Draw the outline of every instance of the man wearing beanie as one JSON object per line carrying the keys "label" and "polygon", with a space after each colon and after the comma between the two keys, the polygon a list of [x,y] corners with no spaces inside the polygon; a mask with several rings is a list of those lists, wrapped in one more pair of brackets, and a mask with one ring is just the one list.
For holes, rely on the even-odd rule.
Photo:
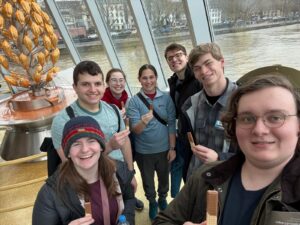
{"label": "man wearing beanie", "polygon": [[[49,177],[39,192],[33,209],[32,224],[40,224],[42,220],[44,225],[61,224],[102,224],[107,225],[116,223],[120,214],[124,214],[131,225],[135,225],[134,218],[135,214],[134,209],[136,201],[134,197],[134,193],[131,187],[131,181],[134,175],[134,171],[129,171],[125,163],[120,161],[112,161],[105,153],[105,136],[102,131],[98,122],[90,116],[79,116],[73,118],[66,123],[63,130],[62,145],[66,159],[55,173]],[[90,205],[91,212],[86,211],[86,205]]]}
{"label": "man wearing beanie", "polygon": [[[105,89],[103,74],[98,64],[92,61],[82,61],[74,68],[73,75],[73,87],[78,96],[78,99],[70,105],[75,117],[80,116],[91,116],[99,123],[105,136],[106,153],[113,159],[122,161],[126,161],[129,170],[133,171],[133,166],[131,146],[128,136],[130,132],[125,127],[123,120],[119,121],[118,116],[112,106],[100,100],[102,99]],[[54,146],[62,161],[66,159],[61,146],[62,141],[63,127],[70,118],[66,110],[62,110],[53,120],[51,131]],[[135,191],[137,186],[135,178],[133,178],[132,185]],[[120,117],[121,117],[120,112],[118,112]]]}

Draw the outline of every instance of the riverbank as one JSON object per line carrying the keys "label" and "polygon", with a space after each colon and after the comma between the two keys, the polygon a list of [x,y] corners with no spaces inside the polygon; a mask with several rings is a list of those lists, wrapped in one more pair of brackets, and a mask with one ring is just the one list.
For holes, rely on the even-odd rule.
{"label": "riverbank", "polygon": [[300,24],[300,21],[285,21],[287,22],[275,23],[266,22],[264,23],[255,24],[244,26],[237,26],[229,28],[215,29],[213,29],[215,35],[231,33],[243,32],[247,31],[263,29],[271,28],[276,27],[292,25],[296,24]]}

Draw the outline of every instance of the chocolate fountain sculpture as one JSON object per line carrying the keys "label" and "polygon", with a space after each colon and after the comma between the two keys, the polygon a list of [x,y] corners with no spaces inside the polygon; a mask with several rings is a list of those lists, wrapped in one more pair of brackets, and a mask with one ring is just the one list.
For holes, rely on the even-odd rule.
{"label": "chocolate fountain sculpture", "polygon": [[1,147],[1,157],[8,160],[26,156],[39,151],[39,147],[41,142],[45,136],[50,136],[49,130],[53,116],[68,104],[68,98],[65,98],[65,90],[55,86],[53,79],[59,70],[55,65],[59,58],[60,52],[57,46],[58,39],[55,33],[49,17],[34,0],[0,0],[0,73],[8,85],[12,96],[0,102],[0,125],[7,127]]}

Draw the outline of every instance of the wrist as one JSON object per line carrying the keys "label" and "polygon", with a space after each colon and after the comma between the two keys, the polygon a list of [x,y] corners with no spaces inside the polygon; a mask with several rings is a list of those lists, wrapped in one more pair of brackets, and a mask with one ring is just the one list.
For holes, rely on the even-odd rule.
{"label": "wrist", "polygon": [[175,147],[170,147],[169,150],[175,150]]}

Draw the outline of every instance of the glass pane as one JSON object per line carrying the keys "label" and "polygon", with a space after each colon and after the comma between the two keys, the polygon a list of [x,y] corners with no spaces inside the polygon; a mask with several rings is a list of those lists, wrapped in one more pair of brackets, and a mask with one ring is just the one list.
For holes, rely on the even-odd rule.
{"label": "glass pane", "polygon": [[144,64],[148,62],[143,45],[137,31],[132,15],[132,13],[128,5],[126,0],[96,0],[99,9],[106,23],[108,31],[112,39],[113,44],[116,50],[121,66],[125,73],[127,77],[127,81],[132,93],[136,93],[140,88],[140,84],[138,81],[137,76],[139,68]]}
{"label": "glass pane", "polygon": [[257,68],[276,64],[280,64],[284,66],[292,67],[299,70],[300,68],[299,60],[300,56],[300,17],[299,19],[300,6],[299,1],[243,1],[221,0],[208,0],[210,16],[215,36],[215,40],[220,46],[223,52],[225,60],[225,75],[236,81],[241,76],[248,72]]}
{"label": "glass pane", "polygon": [[63,41],[62,36],[59,30],[56,25],[54,20],[53,20],[50,12],[49,11],[48,7],[45,6],[45,4],[44,0],[41,0],[38,2],[41,7],[48,15],[51,19],[54,30],[58,38],[58,47],[60,51],[60,58],[58,62],[57,61],[57,66],[61,69],[59,70],[64,70],[74,66],[71,56]]}
{"label": "glass pane", "polygon": [[184,46],[187,50],[188,53],[193,47],[191,38],[187,19],[182,0],[143,0],[143,2],[151,28],[159,53],[163,68],[165,74],[172,74],[165,59],[164,55],[164,51],[167,46],[173,42],[178,43]]}
{"label": "glass pane", "polygon": [[76,46],[82,60],[92,60],[98,63],[103,71],[105,73],[111,66],[106,54],[104,46],[101,43],[96,31],[95,26],[85,4],[83,0],[71,1],[65,1],[55,0],[56,3],[65,23],[70,34]]}

